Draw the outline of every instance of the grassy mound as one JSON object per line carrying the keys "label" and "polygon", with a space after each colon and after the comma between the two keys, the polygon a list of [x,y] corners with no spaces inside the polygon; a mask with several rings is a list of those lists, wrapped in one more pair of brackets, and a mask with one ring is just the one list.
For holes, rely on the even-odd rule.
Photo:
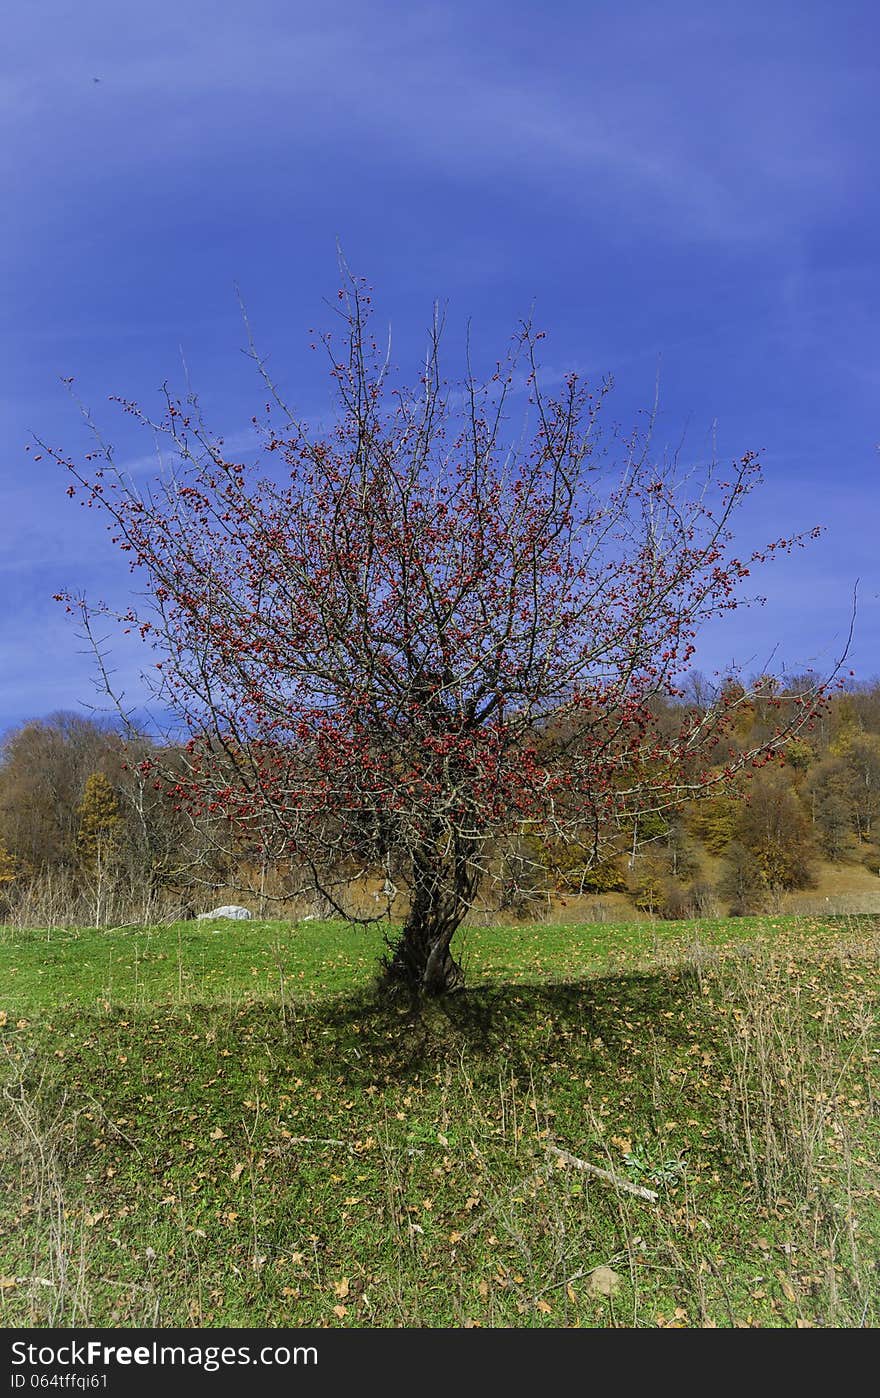
{"label": "grassy mound", "polygon": [[[880,1154],[877,1006],[880,924],[872,919],[780,919],[679,924],[471,929],[464,948],[469,990],[422,1013],[382,1004],[370,990],[381,938],[329,924],[182,924],[177,927],[6,934],[0,945],[2,1072],[0,1323],[7,1326],[554,1326],[872,1326],[880,1322]],[[567,1165],[554,1146],[606,1172],[611,1181]]]}

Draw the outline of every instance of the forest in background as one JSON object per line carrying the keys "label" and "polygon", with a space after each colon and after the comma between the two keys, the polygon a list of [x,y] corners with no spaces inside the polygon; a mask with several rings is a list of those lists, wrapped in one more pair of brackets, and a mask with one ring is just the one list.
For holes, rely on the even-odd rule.
{"label": "forest in background", "polygon": [[[615,914],[658,917],[733,916],[783,911],[793,894],[811,892],[831,904],[849,892],[880,904],[880,680],[850,684],[838,692],[772,763],[739,778],[733,790],[688,803],[670,812],[643,816],[617,834],[599,861],[589,862],[579,844],[564,845],[524,828],[515,855],[500,856],[480,894],[483,913],[524,920],[575,908],[586,920],[613,907]],[[7,733],[0,749],[0,920],[20,926],[141,924],[190,917],[234,896],[245,901],[256,915],[290,917],[327,913],[328,909],[293,896],[297,871],[263,859],[258,848],[239,837],[217,838],[217,824],[190,819],[168,796],[151,765],[157,757],[172,768],[179,751],[145,737],[125,738],[110,720],[61,712],[26,722]],[[799,685],[765,677],[757,686],[757,698],[741,707],[733,741],[745,752],[767,740]],[[707,682],[694,673],[680,702],[699,709],[708,697]],[[362,870],[353,872],[352,899],[368,907],[372,885]],[[870,911],[871,907],[829,907],[830,911]]]}

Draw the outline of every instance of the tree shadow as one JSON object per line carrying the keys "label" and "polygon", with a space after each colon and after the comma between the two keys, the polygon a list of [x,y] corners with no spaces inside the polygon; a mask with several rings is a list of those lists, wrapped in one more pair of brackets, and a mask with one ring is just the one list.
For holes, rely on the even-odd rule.
{"label": "tree shadow", "polygon": [[507,1062],[513,1071],[556,1059],[572,1039],[600,1040],[603,1055],[625,1054],[633,1023],[655,1023],[667,1042],[691,1042],[679,1011],[693,999],[695,979],[679,971],[631,971],[581,980],[547,984],[511,983],[477,986],[434,1001],[398,1004],[373,991],[347,995],[308,1010],[308,1033],[324,1054],[330,1048],[352,1085],[379,1077],[398,1081],[464,1055],[478,1063],[482,1059]]}

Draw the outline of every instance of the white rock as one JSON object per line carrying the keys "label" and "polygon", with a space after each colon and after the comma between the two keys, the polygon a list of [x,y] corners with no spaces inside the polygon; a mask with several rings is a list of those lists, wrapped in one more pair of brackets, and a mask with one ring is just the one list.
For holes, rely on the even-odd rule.
{"label": "white rock", "polygon": [[251,919],[252,913],[246,908],[236,905],[224,905],[212,911],[198,914],[198,920],[206,920],[216,918],[225,918],[235,920],[242,920]]}
{"label": "white rock", "polygon": [[587,1276],[587,1292],[591,1297],[606,1296],[610,1297],[616,1294],[621,1279],[619,1275],[606,1265],[598,1265]]}

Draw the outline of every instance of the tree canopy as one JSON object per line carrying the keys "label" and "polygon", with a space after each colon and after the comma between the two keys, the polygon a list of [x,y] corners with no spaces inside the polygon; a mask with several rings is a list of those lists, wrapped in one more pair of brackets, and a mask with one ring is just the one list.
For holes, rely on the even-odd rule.
{"label": "tree canopy", "polygon": [[[403,916],[384,961],[387,981],[430,996],[461,984],[452,938],[504,850],[520,854],[536,832],[562,849],[576,845],[586,867],[600,866],[611,840],[637,831],[639,820],[724,788],[735,773],[770,759],[813,711],[821,687],[811,681],[781,704],[763,693],[771,719],[760,742],[745,750],[734,741],[737,719],[756,697],[729,676],[701,705],[687,704],[682,688],[700,626],[746,602],[743,587],[756,567],[805,540],[781,537],[741,557],[730,529],[736,509],[760,480],[759,460],[749,451],[725,469],[683,470],[678,459],[653,460],[650,429],[606,450],[598,427],[607,384],[594,389],[571,373],[552,394],[541,387],[540,333],[525,323],[484,383],[468,371],[453,388],[441,376],[441,321],[432,325],[425,364],[413,388],[401,387],[372,334],[370,293],[359,279],[347,278],[337,303],[343,334],[324,336],[337,400],[335,424],[318,432],[287,409],[256,354],[271,399],[258,419],[264,451],[256,466],[229,459],[203,422],[197,398],[166,395],[164,416],[155,423],[128,401],[125,410],[171,441],[175,465],[147,494],[138,491],[103,443],[87,464],[60,456],[85,500],[107,511],[114,540],[128,556],[148,601],[119,618],[155,649],[154,692],[190,731],[185,764],[166,784],[177,805],[248,841],[264,860],[284,860],[339,913],[349,917]],[[352,912],[345,890],[358,872],[382,873],[385,901],[369,914]],[[90,626],[92,610],[83,598],[64,595]],[[514,431],[512,408],[527,406],[526,424]]]}

